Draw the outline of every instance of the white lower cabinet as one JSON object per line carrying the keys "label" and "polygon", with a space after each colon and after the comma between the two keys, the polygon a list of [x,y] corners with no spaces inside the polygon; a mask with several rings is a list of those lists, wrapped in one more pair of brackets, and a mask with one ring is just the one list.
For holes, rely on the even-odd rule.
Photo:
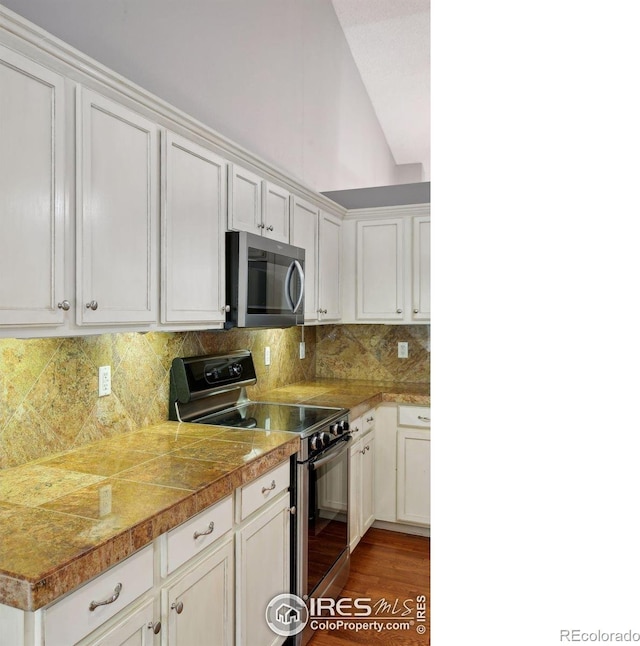
{"label": "white lower cabinet", "polygon": [[397,520],[418,525],[430,525],[430,431],[423,429],[404,428],[399,427],[397,437],[397,452],[398,460],[397,483]]}
{"label": "white lower cabinet", "polygon": [[163,626],[162,631],[162,644],[168,646],[234,646],[234,556],[233,535],[229,534],[227,538],[218,542],[215,550],[161,589]]}
{"label": "white lower cabinet", "polygon": [[351,422],[351,427],[354,438],[354,442],[350,450],[349,491],[349,531],[350,548],[352,552],[375,520],[375,485],[374,476],[375,454],[375,411],[369,411]]}
{"label": "white lower cabinet", "polygon": [[90,637],[89,641],[81,642],[81,646],[87,645],[96,646],[153,646],[155,634],[159,634],[162,626],[156,617],[153,598],[149,598],[139,607],[129,612],[125,612],[123,617],[118,619],[109,629],[96,639]]}
{"label": "white lower cabinet", "polygon": [[266,622],[265,613],[268,604],[276,596],[290,591],[290,500],[288,490],[270,503],[263,506],[236,531],[236,562],[237,566],[236,587],[236,646],[273,646],[284,643],[285,638],[274,634]]}
{"label": "white lower cabinet", "polygon": [[417,527],[430,527],[430,408],[425,406],[405,405],[381,405],[377,410],[377,426],[376,430],[378,447],[375,458],[375,517],[378,521],[407,524]]}

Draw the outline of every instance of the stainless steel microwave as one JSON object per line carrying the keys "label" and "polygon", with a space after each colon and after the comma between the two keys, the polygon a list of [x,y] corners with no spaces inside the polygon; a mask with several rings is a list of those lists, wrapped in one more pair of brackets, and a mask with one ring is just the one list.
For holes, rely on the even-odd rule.
{"label": "stainless steel microwave", "polygon": [[303,249],[246,232],[226,232],[226,288],[228,309],[225,327],[286,327],[302,324],[304,320],[304,269],[305,253]]}

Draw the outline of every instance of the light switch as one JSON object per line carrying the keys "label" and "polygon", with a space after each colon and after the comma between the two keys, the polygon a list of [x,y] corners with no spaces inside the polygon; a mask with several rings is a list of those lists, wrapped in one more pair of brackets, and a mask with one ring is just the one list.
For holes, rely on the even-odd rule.
{"label": "light switch", "polygon": [[99,373],[98,377],[99,381],[99,389],[98,396],[100,397],[112,394],[111,393],[111,366],[100,366],[99,369]]}
{"label": "light switch", "polygon": [[408,342],[398,342],[398,358],[408,358]]}
{"label": "light switch", "polygon": [[270,347],[266,346],[264,350],[264,360],[265,366],[269,366],[271,362],[271,354]]}

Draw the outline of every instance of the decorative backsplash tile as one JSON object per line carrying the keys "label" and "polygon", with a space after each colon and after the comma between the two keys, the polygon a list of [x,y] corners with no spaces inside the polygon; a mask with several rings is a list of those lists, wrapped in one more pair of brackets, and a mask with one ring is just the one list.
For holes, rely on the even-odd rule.
{"label": "decorative backsplash tile", "polygon": [[[373,325],[359,324],[322,326],[317,328],[316,355],[316,378],[365,379],[369,380],[410,382],[430,384],[430,325]],[[408,358],[398,359],[398,342],[408,342]]]}
{"label": "decorative backsplash tile", "polygon": [[[258,383],[247,391],[253,399],[268,390],[315,377],[411,381],[429,384],[429,326],[331,325],[314,327],[279,329],[240,329],[200,332],[168,333],[125,333],[83,337],[16,340],[0,338],[0,468],[13,466],[106,437],[129,431],[168,419],[169,370],[173,357],[220,353],[240,349],[250,349],[254,354]],[[112,370],[112,395],[98,398],[98,366],[110,365]],[[397,360],[397,341],[409,341],[409,359]],[[264,346],[271,346],[271,366],[263,366]],[[299,344],[304,333],[306,359],[299,360]]]}

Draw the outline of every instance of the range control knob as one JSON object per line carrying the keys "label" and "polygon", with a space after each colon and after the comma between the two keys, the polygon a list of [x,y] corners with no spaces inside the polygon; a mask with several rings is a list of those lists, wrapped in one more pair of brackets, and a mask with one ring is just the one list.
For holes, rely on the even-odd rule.
{"label": "range control knob", "polygon": [[342,433],[342,430],[340,426],[340,423],[334,423],[330,425],[329,430],[331,435],[336,436]]}
{"label": "range control knob", "polygon": [[240,376],[242,372],[242,365],[238,363],[237,363],[230,365],[229,370],[231,376]]}
{"label": "range control knob", "polygon": [[324,447],[328,446],[331,441],[331,437],[329,433],[325,432],[321,432],[320,435],[321,446]]}
{"label": "range control knob", "polygon": [[344,420],[340,422],[340,424],[342,428],[342,432],[347,432],[350,430],[350,426],[348,421],[346,420]]}
{"label": "range control knob", "polygon": [[311,449],[314,451],[318,450],[322,445],[320,442],[320,438],[319,434],[316,434],[311,437],[310,442]]}

